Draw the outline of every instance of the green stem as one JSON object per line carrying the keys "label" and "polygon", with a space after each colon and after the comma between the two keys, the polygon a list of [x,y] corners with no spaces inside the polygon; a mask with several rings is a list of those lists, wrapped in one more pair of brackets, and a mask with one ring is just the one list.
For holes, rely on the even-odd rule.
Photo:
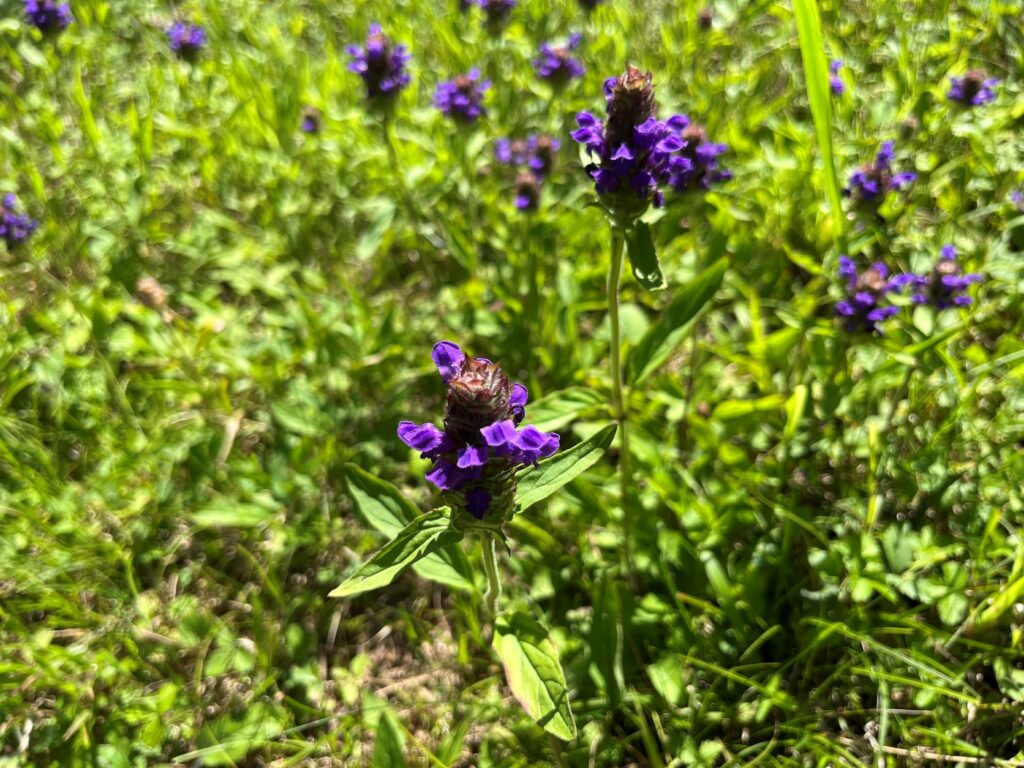
{"label": "green stem", "polygon": [[632,563],[630,526],[628,521],[630,500],[630,490],[632,481],[626,405],[621,366],[621,343],[619,309],[619,291],[624,251],[625,238],[621,229],[613,227],[612,234],[611,261],[608,275],[607,290],[608,311],[611,329],[611,350],[612,402],[620,440],[619,467],[621,507],[623,516],[623,540],[628,567],[632,572]]}
{"label": "green stem", "polygon": [[483,555],[485,572],[487,577],[488,585],[484,598],[488,616],[492,618],[497,617],[497,602],[501,594],[501,585],[498,575],[496,559],[496,537],[492,534],[486,534],[483,543]]}

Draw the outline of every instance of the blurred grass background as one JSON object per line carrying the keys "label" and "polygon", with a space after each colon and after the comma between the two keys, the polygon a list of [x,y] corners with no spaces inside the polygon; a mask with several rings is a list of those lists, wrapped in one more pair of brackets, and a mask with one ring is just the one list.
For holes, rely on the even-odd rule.
{"label": "blurred grass background", "polygon": [[[605,3],[588,16],[572,1],[523,0],[497,40],[452,3],[73,1],[74,26],[43,40],[22,21],[22,2],[0,0],[0,192],[14,192],[42,226],[24,248],[0,256],[0,765],[608,765],[899,765],[949,754],[985,764],[1024,759],[1022,457],[1024,345],[1020,305],[1024,219],[1008,198],[1022,183],[1021,2],[822,2],[826,56],[843,59],[848,93],[831,104],[839,180],[894,137],[901,164],[921,174],[906,200],[885,209],[887,225],[849,223],[849,253],[923,270],[949,241],[987,282],[969,314],[908,313],[879,341],[845,339],[830,318],[837,244],[805,89],[794,14],[786,2],[714,2],[711,30],[696,24],[703,2]],[[426,510],[432,501],[419,461],[394,435],[399,419],[429,420],[442,405],[429,345],[450,337],[531,385],[531,421],[576,440],[609,418],[604,284],[609,237],[567,134],[579,109],[601,110],[601,83],[629,62],[654,71],[663,113],[684,112],[731,148],[724,161],[736,178],[711,194],[672,201],[654,227],[669,289],[648,295],[627,279],[622,333],[634,344],[691,276],[725,254],[731,266],[714,303],[659,372],[632,392],[633,444],[643,506],[621,521],[612,458],[512,524],[511,592],[545,617],[562,653],[581,738],[556,743],[519,711],[488,648],[476,599],[406,575],[390,591],[340,603],[324,596],[381,539],[353,513],[341,471],[350,462],[399,485]],[[394,120],[398,169],[343,52],[375,21],[412,51],[413,84],[401,95]],[[563,149],[537,215],[515,212],[509,174],[493,162],[493,140],[536,130],[559,136]],[[435,83],[477,65],[493,80],[486,122],[460,134],[430,106]],[[529,65],[540,43],[581,30],[587,77],[555,95]],[[963,114],[945,104],[946,77],[979,66],[1005,81],[995,105]],[[205,25],[210,45],[192,66],[170,53],[164,31],[177,16]],[[621,524],[636,530],[637,584],[620,578]],[[306,105],[323,113],[318,136],[298,131]],[[527,307],[529,264],[541,273],[539,307]]]}

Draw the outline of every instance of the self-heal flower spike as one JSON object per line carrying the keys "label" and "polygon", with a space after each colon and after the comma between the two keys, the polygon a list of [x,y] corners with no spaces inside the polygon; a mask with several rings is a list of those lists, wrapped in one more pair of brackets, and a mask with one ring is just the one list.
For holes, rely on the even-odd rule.
{"label": "self-heal flower spike", "polygon": [[582,34],[574,33],[569,36],[567,43],[562,46],[557,46],[546,43],[540,46],[540,56],[534,60],[534,66],[537,72],[538,76],[557,87],[562,87],[568,84],[572,79],[582,77],[585,73],[585,69],[581,61],[573,56],[573,52],[578,48],[582,40]]}
{"label": "self-heal flower spike", "polygon": [[476,0],[476,4],[483,10],[484,14],[485,24],[490,31],[499,31],[508,21],[512,11],[517,4],[516,0]]}
{"label": "self-heal flower spike", "polygon": [[167,34],[170,47],[181,59],[191,60],[205,47],[207,40],[205,29],[201,26],[189,24],[181,21],[176,21],[168,30]]}
{"label": "self-heal flower spike", "polygon": [[321,119],[320,113],[315,107],[306,107],[303,111],[300,127],[304,133],[316,135],[320,131]]}
{"label": "self-heal flower spike", "polygon": [[442,341],[434,346],[433,359],[448,389],[442,430],[431,423],[418,424],[406,420],[399,424],[398,435],[406,444],[434,463],[426,478],[445,493],[447,503],[477,519],[500,524],[511,514],[516,489],[515,472],[518,467],[534,464],[558,451],[560,437],[554,433],[545,433],[532,426],[519,427],[524,417],[528,394],[524,385],[511,383],[499,366],[483,358],[469,358],[454,342]]}
{"label": "self-heal flower spike", "polygon": [[571,134],[574,140],[586,147],[592,162],[586,166],[586,171],[594,181],[596,190],[611,215],[625,223],[639,216],[652,204],[658,208],[665,202],[661,186],[670,185],[679,190],[713,180],[716,155],[725,150],[725,146],[706,143],[702,132],[683,136],[691,121],[684,115],[676,115],[664,121],[658,120],[652,75],[630,66],[624,75],[606,80],[604,90],[607,103],[606,119],[602,121],[589,112],[578,113],[576,120],[579,128]]}
{"label": "self-heal flower spike", "polygon": [[839,72],[843,65],[842,60],[837,59],[830,62],[830,74],[829,83],[832,94],[836,96],[841,96],[845,91],[845,84],[839,76]]}
{"label": "self-heal flower spike", "polygon": [[668,183],[675,191],[680,192],[695,189],[709,190],[712,184],[732,179],[732,172],[719,168],[717,158],[729,150],[727,144],[710,142],[705,129],[697,124],[689,123],[687,116],[679,116],[678,126],[687,123],[680,134],[684,144],[678,155],[669,161],[671,172]]}
{"label": "self-heal flower spike", "polygon": [[8,193],[0,201],[0,240],[4,241],[8,250],[12,250],[29,238],[38,226],[38,222],[19,212],[17,199],[14,194]]}
{"label": "self-heal flower spike", "polygon": [[888,303],[887,294],[897,290],[903,283],[902,277],[890,278],[888,269],[883,263],[876,263],[860,273],[852,259],[842,255],[839,260],[839,277],[845,284],[846,297],[835,304],[835,312],[843,321],[844,328],[849,332],[881,333],[877,324],[898,313],[899,308]]}
{"label": "self-heal flower spike", "polygon": [[495,144],[495,157],[500,163],[514,167],[527,167],[540,179],[547,177],[553,169],[556,154],[560,147],[560,142],[556,139],[546,135],[531,135],[526,140],[505,138],[499,139]]}
{"label": "self-heal flower spike", "polygon": [[25,0],[24,6],[26,16],[30,23],[45,34],[61,31],[69,26],[73,21],[70,4],[66,2],[60,3],[53,0]]}
{"label": "self-heal flower spike", "polygon": [[435,104],[444,114],[461,123],[472,124],[480,117],[487,114],[482,104],[484,94],[490,87],[490,81],[480,79],[480,70],[475,68],[466,74],[458,76],[451,81],[443,82],[438,86],[435,96]]}
{"label": "self-heal flower spike", "polygon": [[519,173],[516,179],[515,204],[516,208],[521,211],[532,211],[536,210],[539,204],[541,191],[540,183],[538,179],[534,174],[528,173]]}
{"label": "self-heal flower spike", "polygon": [[405,67],[411,57],[405,45],[394,45],[389,37],[383,34],[380,24],[371,24],[364,47],[358,46],[347,46],[346,51],[351,58],[348,69],[363,78],[367,98],[371,103],[390,104],[399,92],[410,83],[411,78]]}
{"label": "self-heal flower spike", "polygon": [[928,275],[904,275],[904,282],[913,287],[912,301],[917,304],[927,304],[939,310],[955,307],[969,306],[973,299],[966,293],[970,285],[984,280],[981,274],[973,273],[964,273],[957,261],[957,253],[954,246],[947,244],[942,247],[939,260]]}
{"label": "self-heal flower spike", "polygon": [[857,202],[876,206],[881,204],[887,192],[901,190],[918,178],[915,172],[903,172],[893,173],[892,164],[895,157],[894,141],[885,141],[878,153],[874,163],[863,166],[851,175],[848,186],[842,193]]}
{"label": "self-heal flower spike", "polygon": [[986,78],[985,73],[978,71],[970,71],[961,77],[950,77],[950,89],[947,94],[947,99],[967,107],[981,106],[991,102],[996,98],[995,88],[1000,81],[996,78]]}

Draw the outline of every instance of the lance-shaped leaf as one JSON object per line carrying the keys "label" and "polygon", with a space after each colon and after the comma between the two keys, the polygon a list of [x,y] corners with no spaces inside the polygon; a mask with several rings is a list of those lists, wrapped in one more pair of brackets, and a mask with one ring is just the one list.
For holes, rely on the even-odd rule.
{"label": "lance-shaped leaf", "polygon": [[421,515],[403,529],[390,541],[374,554],[337,588],[330,593],[329,597],[345,597],[389,585],[405,569],[444,546],[457,542],[463,534],[450,528],[450,508],[443,507]]}
{"label": "lance-shaped leaf", "polygon": [[[349,490],[357,512],[365,522],[388,537],[393,537],[420,515],[420,510],[393,485],[372,475],[359,467],[349,464],[344,468]],[[446,546],[438,549],[413,565],[416,572],[423,578],[466,591],[472,591],[474,587],[472,572],[464,553],[456,547]]]}
{"label": "lance-shaped leaf", "polygon": [[548,732],[565,741],[576,738],[576,728],[569,702],[567,686],[556,649],[548,637],[548,630],[525,613],[517,612],[509,615],[502,615],[495,621],[493,645],[504,666],[509,687],[526,712]]}
{"label": "lance-shaped leaf", "polygon": [[610,446],[617,428],[615,424],[609,424],[586,440],[541,462],[537,466],[528,468],[520,473],[517,478],[517,502],[519,511],[523,511],[538,502],[546,498],[581,474],[596,463]]}
{"label": "lance-shaped leaf", "polygon": [[626,234],[626,247],[633,274],[642,287],[648,290],[658,290],[665,287],[665,283],[649,225],[639,220],[629,230]]}
{"label": "lance-shaped leaf", "polygon": [[678,345],[689,325],[716,293],[728,266],[727,259],[721,258],[694,278],[671,302],[658,322],[645,334],[630,356],[630,369],[634,385],[640,383],[666,360]]}

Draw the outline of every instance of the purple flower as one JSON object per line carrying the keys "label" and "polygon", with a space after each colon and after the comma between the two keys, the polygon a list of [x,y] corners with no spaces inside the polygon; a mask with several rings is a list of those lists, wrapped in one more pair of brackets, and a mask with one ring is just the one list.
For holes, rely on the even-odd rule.
{"label": "purple flower", "polygon": [[426,478],[444,492],[447,502],[478,519],[486,516],[499,522],[506,520],[515,501],[515,468],[534,464],[558,451],[560,440],[558,434],[542,432],[533,426],[519,427],[529,395],[524,385],[511,383],[499,366],[485,359],[467,357],[458,345],[449,341],[441,341],[434,346],[433,359],[448,389],[442,430],[431,423],[400,422],[397,434],[403,442],[434,463]]}
{"label": "purple flower", "polygon": [[887,303],[887,294],[899,289],[905,282],[903,275],[890,279],[888,267],[881,263],[876,263],[860,273],[852,259],[840,255],[838,273],[840,278],[845,284],[846,297],[835,304],[836,314],[842,318],[844,327],[849,332],[857,332],[882,333],[876,324],[898,313],[899,308]]}
{"label": "purple flower", "polygon": [[492,31],[499,31],[507,22],[513,9],[517,4],[516,0],[476,0],[476,4],[482,9],[485,15],[485,25]]}
{"label": "purple flower", "polygon": [[345,48],[352,59],[347,69],[357,74],[363,79],[367,98],[371,103],[390,105],[399,91],[410,83],[411,78],[405,67],[411,57],[405,45],[394,45],[390,38],[384,35],[380,24],[371,24],[364,47],[352,45]]}
{"label": "purple flower", "polygon": [[912,301],[917,304],[927,304],[938,310],[971,305],[972,300],[966,293],[970,285],[984,280],[981,274],[973,273],[964,273],[957,262],[957,252],[954,246],[947,244],[941,248],[940,257],[929,274],[923,275],[911,274],[902,276],[902,283],[913,287]]}
{"label": "purple flower", "polygon": [[321,120],[320,112],[315,107],[307,107],[303,110],[302,119],[300,126],[302,132],[309,134],[318,134],[320,130]]}
{"label": "purple flower", "polygon": [[12,250],[26,240],[38,228],[38,222],[30,218],[26,215],[18,212],[18,202],[15,194],[7,193],[0,202],[0,240],[4,241],[8,250]]}
{"label": "purple flower", "polygon": [[466,74],[458,76],[452,80],[439,84],[435,96],[435,105],[446,115],[461,123],[469,124],[474,122],[481,116],[486,115],[486,111],[482,105],[484,92],[490,87],[490,82],[486,80],[480,80],[480,70],[475,68]]}
{"label": "purple flower", "polygon": [[851,175],[848,187],[843,190],[844,195],[851,197],[855,202],[876,206],[881,205],[887,192],[901,190],[917,179],[917,174],[912,172],[893,173],[892,166],[895,156],[894,141],[885,141],[878,153],[874,163],[863,166]]}
{"label": "purple flower", "polygon": [[1020,190],[1016,190],[1011,193],[1010,198],[1012,203],[1016,206],[1019,211],[1024,212],[1024,193]]}
{"label": "purple flower", "polygon": [[68,27],[73,21],[69,3],[59,3],[54,0],[25,0],[24,9],[28,21],[43,33],[58,32]]}
{"label": "purple flower", "polygon": [[201,26],[189,24],[181,21],[175,21],[167,31],[170,48],[180,57],[187,60],[191,60],[205,47],[207,40],[205,29]]}
{"label": "purple flower", "polygon": [[558,140],[546,135],[532,135],[525,139],[499,139],[495,145],[495,157],[501,163],[522,171],[516,175],[515,192],[515,203],[518,210],[525,211],[536,210],[540,201],[541,184],[553,169],[556,153],[560,146]]}
{"label": "purple flower", "polygon": [[571,134],[573,139],[585,147],[592,161],[585,169],[594,181],[597,193],[605,199],[605,206],[613,216],[627,220],[636,219],[651,204],[658,208],[665,202],[661,186],[668,185],[678,191],[697,188],[707,189],[711,183],[730,177],[718,169],[716,157],[727,149],[726,145],[709,143],[703,128],[691,124],[687,116],[677,115],[663,121],[658,119],[652,76],[630,66],[624,75],[606,80],[604,90],[607,102],[606,120],[602,121],[589,112],[578,113],[576,120],[579,128]]}
{"label": "purple flower", "polygon": [[950,77],[950,89],[947,94],[947,99],[967,107],[980,106],[991,102],[997,97],[994,89],[999,83],[998,78],[986,78],[983,72],[973,70],[960,77]]}
{"label": "purple flower", "polygon": [[830,89],[833,95],[838,96],[842,95],[845,91],[845,85],[843,81],[839,76],[839,71],[843,65],[842,60],[837,59],[830,62],[830,80],[829,78]]}
{"label": "purple flower", "polygon": [[579,46],[583,37],[578,33],[573,33],[569,37],[565,46],[553,46],[547,43],[540,45],[540,55],[533,63],[539,77],[548,81],[557,87],[563,87],[574,78],[582,77],[586,71],[579,59],[575,58],[572,54]]}

